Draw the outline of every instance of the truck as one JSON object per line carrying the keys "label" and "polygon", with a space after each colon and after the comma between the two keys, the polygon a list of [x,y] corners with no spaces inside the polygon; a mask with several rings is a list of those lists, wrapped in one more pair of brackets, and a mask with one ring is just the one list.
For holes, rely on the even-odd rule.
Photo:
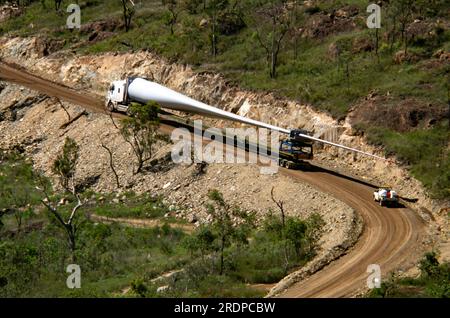
{"label": "truck", "polygon": [[291,131],[288,138],[280,142],[279,153],[279,165],[288,169],[295,169],[307,167],[309,166],[309,162],[304,160],[313,160],[313,142],[310,140],[303,137],[303,135],[312,135],[309,131],[298,129],[296,129]]}
{"label": "truck", "polygon": [[129,77],[129,78],[112,82],[108,90],[105,103],[106,109],[111,112],[117,111],[129,114],[130,106],[132,102],[145,104],[151,101],[157,102],[163,110],[174,110],[192,114],[197,114],[208,117],[228,120],[280,132],[288,137],[281,142],[279,149],[279,164],[284,167],[289,168],[295,168],[303,166],[307,163],[305,160],[313,160],[313,142],[318,142],[379,159],[384,161],[385,158],[343,145],[318,138],[313,137],[311,133],[300,129],[288,129],[276,126],[249,118],[215,107],[206,104],[179,93],[159,84],[140,77]]}
{"label": "truck", "polygon": [[396,191],[392,190],[391,187],[381,187],[377,190],[373,194],[374,201],[379,202],[380,206],[395,205],[397,205],[399,201],[398,195],[397,195]]}

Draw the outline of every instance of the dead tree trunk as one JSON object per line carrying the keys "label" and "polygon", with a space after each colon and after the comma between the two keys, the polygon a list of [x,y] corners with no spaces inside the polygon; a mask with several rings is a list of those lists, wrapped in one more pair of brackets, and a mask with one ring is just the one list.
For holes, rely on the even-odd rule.
{"label": "dead tree trunk", "polygon": [[110,148],[109,148],[105,145],[102,142],[101,146],[108,152],[109,156],[109,164],[112,171],[115,177],[116,184],[117,188],[120,188],[120,185],[119,178],[114,165],[113,154]]}
{"label": "dead tree trunk", "polygon": [[285,268],[287,271],[289,265],[287,241],[285,239],[285,223],[286,218],[284,208],[284,202],[281,200],[276,200],[274,194],[274,187],[272,187],[271,193],[271,197],[272,201],[276,204],[280,211],[281,215],[282,228],[280,233],[282,238],[284,241],[284,250],[285,264]]}

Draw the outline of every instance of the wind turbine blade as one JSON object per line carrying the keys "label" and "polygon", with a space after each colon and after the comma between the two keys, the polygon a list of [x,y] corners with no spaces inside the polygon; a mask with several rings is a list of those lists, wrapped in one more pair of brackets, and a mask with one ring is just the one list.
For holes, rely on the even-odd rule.
{"label": "wind turbine blade", "polygon": [[247,124],[254,126],[265,128],[287,134],[289,134],[290,130],[282,128],[232,113],[206,104],[193,99],[168,88],[159,84],[142,79],[136,78],[129,84],[128,93],[135,100],[144,103],[150,100],[157,102],[163,108],[198,114],[209,117],[224,119]]}
{"label": "wind turbine blade", "polygon": [[[141,78],[133,78],[130,83],[128,89],[128,94],[135,101],[146,103],[150,100],[154,101],[160,104],[162,108],[181,111],[188,113],[192,113],[199,114],[204,116],[218,118],[242,123],[280,132],[286,134],[290,134],[291,130],[282,128],[242,116],[205,104],[154,82],[151,82]],[[378,159],[387,160],[387,159],[356,149],[303,134],[298,135],[302,137],[314,141],[330,145]]]}
{"label": "wind turbine blade", "polygon": [[318,142],[334,146],[340,148],[350,151],[362,154],[368,156],[378,159],[382,160],[386,160],[388,159],[372,154],[353,148],[345,146],[341,144],[335,143],[325,140],[310,136],[302,134],[298,134],[302,137],[305,138]]}

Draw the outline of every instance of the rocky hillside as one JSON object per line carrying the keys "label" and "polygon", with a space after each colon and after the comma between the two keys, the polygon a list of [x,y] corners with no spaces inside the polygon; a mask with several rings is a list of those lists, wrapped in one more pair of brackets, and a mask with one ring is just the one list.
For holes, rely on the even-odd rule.
{"label": "rocky hillside", "polygon": [[[255,26],[250,18],[237,30],[220,30],[215,57],[209,50],[210,11],[184,11],[173,25],[174,36],[166,19],[170,8],[161,6],[161,1],[149,1],[138,9],[129,32],[123,30],[119,8],[113,5],[106,9],[102,1],[81,1],[85,19],[80,31],[69,32],[62,27],[64,18],[32,1],[31,5],[13,13],[2,14],[0,59],[17,64],[43,77],[102,96],[111,81],[131,75],[149,78],[206,103],[249,117],[287,128],[298,127],[313,131],[316,136],[397,160],[393,163],[378,161],[325,146],[317,148],[316,163],[376,184],[391,184],[430,225],[431,240],[448,242],[448,152],[450,148],[445,93],[449,56],[447,16],[440,9],[435,12],[424,12],[422,18],[408,22],[409,50],[405,53],[398,30],[386,25],[380,35],[380,47],[375,51],[373,34],[364,28],[364,7],[361,1],[336,2],[332,5],[324,1],[306,1],[300,6],[297,30],[282,44],[277,76],[269,78],[263,48],[259,46]],[[83,165],[77,173],[81,182],[91,185],[96,191],[115,192],[106,153],[98,153],[102,140],[114,148],[120,177],[126,188],[139,192],[151,191],[165,196],[172,207],[172,214],[200,225],[206,215],[200,206],[209,187],[218,187],[232,202],[264,213],[273,206],[266,185],[269,180],[279,191],[279,196],[289,203],[287,210],[296,215],[306,216],[318,211],[326,221],[321,253],[310,268],[316,268],[342,253],[358,236],[360,225],[354,213],[348,206],[304,184],[295,182],[282,176],[260,176],[256,168],[249,166],[210,166],[205,175],[195,176],[193,166],[174,166],[164,160],[170,150],[163,147],[158,155],[161,171],[133,177],[130,165],[132,154],[106,115],[89,113],[67,127],[59,128],[67,119],[65,113],[54,100],[11,84],[1,83],[0,88],[0,128],[2,132],[1,146],[8,148],[19,145],[32,157],[37,168],[50,172],[49,163],[61,146],[65,135],[73,137],[81,144]],[[83,110],[75,105],[66,105],[70,113],[77,114]],[[286,193],[305,193],[293,200]],[[225,122],[209,121],[211,125],[224,126]],[[200,35],[194,42],[190,36],[194,34]]]}
{"label": "rocky hillside", "polygon": [[[207,169],[208,173],[200,178],[194,177],[195,167],[174,166],[163,160],[171,148],[161,149],[158,156],[162,161],[161,172],[134,177],[129,162],[133,161],[131,151],[113,126],[108,115],[91,114],[62,130],[58,128],[67,120],[65,113],[57,103],[15,86],[5,84],[2,93],[3,109],[18,108],[14,117],[10,116],[0,124],[8,138],[3,139],[2,145],[9,147],[16,144],[23,144],[28,152],[35,158],[37,167],[49,172],[49,163],[63,142],[62,137],[66,135],[73,137],[81,143],[83,151],[82,159],[87,163],[79,173],[80,180],[94,180],[93,185],[96,190],[110,192],[116,190],[108,164],[106,152],[99,154],[100,143],[105,142],[114,149],[120,178],[126,187],[139,192],[150,191],[162,194],[170,200],[176,215],[197,222],[205,219],[198,203],[204,202],[207,189],[216,186],[234,203],[263,213],[273,206],[266,186],[268,177],[275,188],[292,190],[279,192],[283,196],[289,193],[305,193],[297,198],[298,202],[290,197],[284,197],[293,213],[308,213],[318,212],[326,217],[329,243],[323,242],[325,246],[339,246],[359,232],[354,232],[354,216],[342,214],[332,198],[316,199],[324,195],[303,184],[294,183],[282,176],[260,176],[257,168],[249,166],[212,166]],[[275,123],[267,118],[286,118],[284,127],[296,125],[315,131],[317,136],[376,153],[380,151],[366,144],[363,138],[354,135],[354,130],[348,123],[341,125],[327,115],[315,112],[312,108],[287,100],[275,99],[271,94],[260,94],[229,87],[220,76],[202,75],[197,74],[187,67],[169,63],[149,52],[139,52],[132,54],[105,54],[94,56],[75,56],[61,52],[48,57],[43,55],[35,44],[42,40],[34,38],[25,39],[15,38],[2,40],[2,58],[6,61],[17,63],[41,76],[99,95],[107,88],[111,80],[132,74],[125,65],[133,65],[133,74],[154,79],[172,88],[204,101],[258,119]],[[326,147],[317,151],[318,164],[325,165],[376,183],[387,183],[386,177],[400,191],[401,196],[417,198],[420,194],[419,200],[413,205],[426,220],[430,221],[430,210],[435,211],[431,217],[438,219],[438,223],[431,222],[430,233],[435,239],[445,241],[445,211],[439,203],[428,198],[420,184],[399,166],[349,154],[340,150]],[[72,114],[80,113],[82,109],[71,105],[69,109]],[[293,125],[288,110],[297,114]],[[334,247],[324,248],[331,252]],[[224,122],[213,122],[220,126]]]}
{"label": "rocky hillside", "polygon": [[[336,142],[340,142],[359,149],[381,155],[382,149],[367,144],[365,138],[359,135],[355,128],[351,126],[350,119],[342,123],[323,113],[317,112],[309,106],[291,100],[276,98],[272,93],[256,93],[239,89],[234,86],[229,86],[220,75],[198,74],[188,66],[170,63],[154,54],[146,52],[115,54],[104,54],[93,56],[72,56],[70,52],[54,54],[48,57],[42,54],[42,47],[48,45],[39,38],[4,38],[0,43],[2,49],[0,55],[4,60],[16,63],[44,77],[81,89],[86,89],[102,96],[112,80],[132,75],[140,76],[152,79],[202,101],[242,115],[284,127],[300,127],[313,131],[315,136]],[[352,154],[342,150],[326,146],[317,150],[317,158],[322,162],[332,167],[339,167],[376,184],[388,183],[395,187],[405,198],[418,198],[417,206],[422,207],[434,212],[439,212],[441,204],[428,198],[426,191],[405,169],[398,165]],[[224,125],[220,121],[215,125]]]}
{"label": "rocky hillside", "polygon": [[[326,223],[320,242],[320,251],[313,261],[301,270],[302,275],[313,273],[343,253],[355,243],[362,230],[362,223],[355,211],[336,199],[300,182],[293,182],[290,178],[279,175],[261,175],[257,167],[249,165],[214,165],[206,168],[205,173],[197,174],[195,165],[174,165],[170,159],[171,145],[160,148],[156,157],[158,163],[152,172],[138,175],[133,175],[134,156],[131,149],[111,122],[109,116],[102,114],[88,114],[67,127],[63,126],[68,121],[67,114],[55,100],[12,84],[2,83],[0,109],[0,128],[2,132],[1,149],[18,149],[32,159],[35,167],[52,177],[51,164],[61,148],[66,136],[75,139],[80,146],[80,167],[76,174],[78,186],[88,187],[94,191],[107,194],[115,192],[116,198],[110,203],[119,203],[125,191],[132,191],[138,193],[150,193],[155,196],[161,195],[171,211],[165,216],[185,219],[197,226],[211,221],[206,211],[207,193],[210,189],[218,189],[229,202],[245,209],[257,212],[261,220],[270,210],[277,211],[270,197],[271,188],[267,187],[268,182],[274,187],[277,198],[286,202],[285,208],[288,215],[306,217],[314,213],[319,213]],[[122,188],[117,190],[110,168],[108,152],[99,152],[102,142],[114,150],[115,165]],[[65,108],[73,116],[84,111],[77,106],[65,104]],[[302,193],[292,198],[288,193]]]}
{"label": "rocky hillside", "polygon": [[[144,49],[151,56],[163,57],[169,62],[163,73],[145,73],[157,80],[189,93],[194,93],[200,99],[236,112],[291,127],[313,127],[319,136],[324,129],[318,129],[318,123],[304,115],[306,105],[315,110],[321,110],[320,121],[329,127],[335,123],[345,128],[352,127],[349,137],[379,147],[379,151],[398,159],[411,175],[421,182],[433,198],[448,199],[450,181],[448,151],[450,143],[448,96],[449,89],[450,25],[446,1],[381,1],[381,30],[367,29],[367,2],[359,0],[335,1],[206,1],[184,0],[165,2],[154,0],[136,4],[130,26],[124,27],[120,3],[105,1],[81,1],[82,25],[78,32],[65,29],[66,15],[54,12],[51,1],[28,1],[29,5],[19,8],[3,7],[0,34],[12,36],[39,35],[34,44],[40,55],[49,55],[65,48],[78,55],[106,52],[131,52]],[[121,75],[142,75],[145,64],[141,66],[110,57],[113,77],[122,66]],[[194,85],[179,82],[187,72],[205,81]],[[265,97],[267,103],[276,104],[275,111],[268,111],[257,106],[261,95]],[[269,44],[273,40],[280,46],[273,64],[268,63],[271,52]],[[235,85],[248,90],[249,98],[227,94],[238,90]],[[103,95],[102,87],[110,78],[91,84]],[[278,17],[274,33],[269,32],[273,15]],[[216,82],[218,72],[224,76],[221,84],[211,85],[208,81]],[[199,85],[213,86],[212,90],[193,91]],[[399,179],[404,177],[386,170],[385,174]],[[67,65],[66,72],[75,70],[79,64]],[[342,134],[328,131],[329,137]],[[415,196],[416,189],[407,195]],[[64,0],[61,8],[68,4]]]}

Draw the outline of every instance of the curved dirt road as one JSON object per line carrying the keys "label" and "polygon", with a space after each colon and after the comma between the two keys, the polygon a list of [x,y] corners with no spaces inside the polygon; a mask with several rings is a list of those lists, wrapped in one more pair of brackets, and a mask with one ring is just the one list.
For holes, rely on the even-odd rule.
{"label": "curved dirt road", "polygon": [[405,208],[383,208],[373,201],[372,194],[374,190],[371,186],[319,168],[318,171],[310,172],[291,171],[283,170],[282,173],[298,178],[311,184],[320,190],[331,194],[356,210],[362,217],[364,221],[364,230],[359,240],[348,253],[305,280],[290,287],[281,297],[347,297],[352,296],[366,286],[368,276],[367,267],[371,264],[379,264],[384,279],[393,269],[408,269],[421,254],[420,248],[425,225],[420,217],[412,210]]}
{"label": "curved dirt road", "polygon": [[[372,200],[373,188],[369,185],[324,169],[318,168],[308,172],[294,171],[281,168],[281,173],[311,184],[320,190],[331,194],[356,210],[362,217],[364,221],[364,230],[357,244],[344,255],[307,279],[292,286],[283,293],[280,297],[346,297],[355,295],[360,289],[365,288],[368,275],[367,266],[371,264],[379,264],[384,278],[392,269],[407,268],[419,257],[422,238],[424,234],[425,226],[418,215],[409,209],[405,208],[390,209],[381,207]],[[0,63],[0,79],[6,80],[87,108],[95,112],[104,112],[103,104],[98,98],[83,94],[65,86],[32,75],[15,67]]]}

